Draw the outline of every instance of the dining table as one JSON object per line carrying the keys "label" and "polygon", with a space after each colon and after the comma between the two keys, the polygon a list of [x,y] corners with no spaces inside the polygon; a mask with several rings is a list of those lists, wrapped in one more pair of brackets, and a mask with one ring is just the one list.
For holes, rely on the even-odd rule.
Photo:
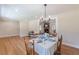
{"label": "dining table", "polygon": [[[48,37],[45,41],[45,38],[41,38],[41,40],[39,37],[35,38],[31,38],[31,40],[29,40],[29,43],[33,43],[34,40],[34,51],[39,55],[53,55],[57,48],[57,46],[58,38],[56,37],[51,36],[53,37]],[[28,45],[30,46],[28,47],[33,48],[33,45],[31,44]]]}

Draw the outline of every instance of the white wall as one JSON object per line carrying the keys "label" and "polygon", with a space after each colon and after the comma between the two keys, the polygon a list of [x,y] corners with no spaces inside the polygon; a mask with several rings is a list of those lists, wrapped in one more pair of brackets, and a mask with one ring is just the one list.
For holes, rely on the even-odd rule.
{"label": "white wall", "polygon": [[21,37],[29,35],[28,34],[28,28],[29,26],[28,22],[29,24],[28,20],[22,20],[24,21],[20,21],[20,35]]}
{"label": "white wall", "polygon": [[58,19],[59,26],[58,24],[59,28],[59,35],[61,33],[63,36],[63,40],[64,44],[70,45],[70,46],[74,47],[79,48],[79,9],[77,10],[75,10],[67,12],[57,15]]}
{"label": "white wall", "polygon": [[17,21],[9,21],[1,20],[0,18],[0,37],[6,37],[11,36],[15,36],[19,35],[19,32],[18,28],[19,26]]}
{"label": "white wall", "polygon": [[39,33],[39,20],[22,20],[24,21],[20,21],[20,35],[21,37],[26,36],[28,36],[28,32],[30,31],[34,31],[35,33]]}
{"label": "white wall", "polygon": [[0,18],[1,16],[1,4],[0,6]]}
{"label": "white wall", "polygon": [[36,33],[39,33],[40,28],[39,24],[39,20],[37,19],[33,20],[29,20],[29,31],[33,31],[32,30]]}

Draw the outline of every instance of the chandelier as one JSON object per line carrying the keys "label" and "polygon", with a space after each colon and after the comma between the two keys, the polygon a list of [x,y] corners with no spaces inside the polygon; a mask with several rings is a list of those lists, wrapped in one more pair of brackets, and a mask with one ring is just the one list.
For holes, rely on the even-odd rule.
{"label": "chandelier", "polygon": [[40,25],[42,23],[46,23],[50,21],[51,17],[49,16],[48,18],[47,15],[46,10],[47,4],[44,4],[44,9],[45,7],[44,12],[44,18],[43,16],[41,17],[40,18]]}
{"label": "chandelier", "polygon": [[48,4],[44,4],[44,9],[45,7],[44,12],[44,18],[43,16],[41,17],[40,18],[40,23],[39,21],[40,27],[40,31],[44,32],[44,24],[49,24],[49,32],[53,32],[51,31],[56,30],[56,18],[54,17],[47,16],[49,17],[47,17],[46,9],[47,5]]}

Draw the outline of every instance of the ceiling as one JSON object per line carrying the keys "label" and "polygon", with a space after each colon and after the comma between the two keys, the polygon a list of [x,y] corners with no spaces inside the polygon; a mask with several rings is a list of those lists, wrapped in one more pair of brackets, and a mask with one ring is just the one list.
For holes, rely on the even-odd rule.
{"label": "ceiling", "polygon": [[[41,4],[5,4],[1,5],[1,13],[2,17],[7,17],[7,18],[19,20],[20,19],[24,20],[28,19],[29,20],[33,19],[37,19],[41,17],[42,16],[44,16],[44,6]],[[50,16],[53,15],[51,16],[55,15],[60,14],[64,12],[71,11],[72,10],[79,9],[79,4],[48,4],[47,7],[46,11],[47,9],[47,16],[50,15]]]}

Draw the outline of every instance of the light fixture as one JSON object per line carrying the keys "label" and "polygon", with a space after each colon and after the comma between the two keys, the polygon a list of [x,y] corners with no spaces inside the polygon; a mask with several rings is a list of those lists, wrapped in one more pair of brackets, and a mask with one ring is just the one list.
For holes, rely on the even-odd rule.
{"label": "light fixture", "polygon": [[[46,10],[47,4],[44,4],[44,16],[40,17],[40,21],[39,24],[40,24],[40,32],[44,33],[45,32],[45,26],[44,25],[46,25],[47,28],[46,30],[48,29],[48,33],[50,33],[53,32],[53,30],[56,30],[56,18],[51,16],[47,16],[47,13],[46,12],[48,11]],[[48,27],[47,26],[48,25]],[[46,24],[47,24],[47,25]]]}
{"label": "light fixture", "polygon": [[47,4],[44,4],[44,16],[40,17],[40,25],[42,23],[49,22],[49,21],[51,18],[51,16],[48,16],[47,18],[47,12],[46,14],[47,10],[46,11]]}

